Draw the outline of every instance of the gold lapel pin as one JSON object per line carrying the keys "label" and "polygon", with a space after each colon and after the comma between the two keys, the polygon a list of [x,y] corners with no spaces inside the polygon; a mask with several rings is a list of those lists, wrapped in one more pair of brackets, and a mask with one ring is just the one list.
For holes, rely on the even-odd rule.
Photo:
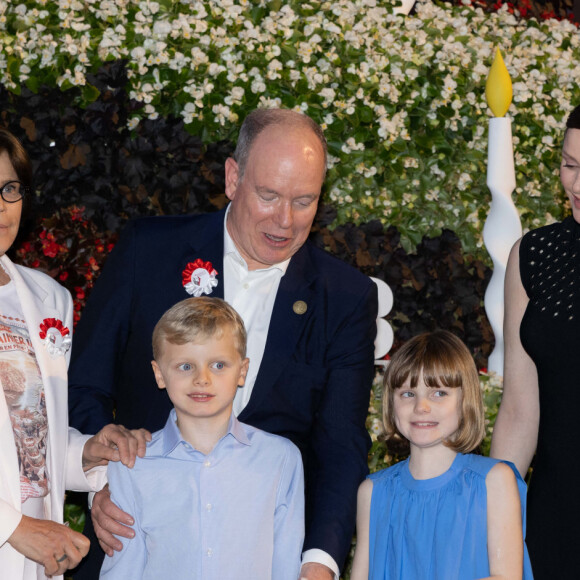
{"label": "gold lapel pin", "polygon": [[301,315],[305,313],[306,313],[308,307],[307,306],[306,302],[305,302],[301,300],[297,300],[293,305],[293,310],[295,314]]}

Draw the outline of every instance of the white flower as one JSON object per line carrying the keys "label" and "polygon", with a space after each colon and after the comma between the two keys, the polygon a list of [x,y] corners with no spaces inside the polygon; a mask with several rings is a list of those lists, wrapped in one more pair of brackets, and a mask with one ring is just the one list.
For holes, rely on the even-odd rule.
{"label": "white flower", "polygon": [[336,94],[335,90],[331,88],[322,88],[324,89],[320,90],[319,95],[324,99],[323,103],[322,103],[324,107],[326,107],[331,104],[334,101]]}
{"label": "white flower", "polygon": [[216,63],[211,63],[209,66],[208,70],[208,74],[215,77],[217,76],[226,70],[226,68],[222,65],[220,65]]}
{"label": "white flower", "polygon": [[467,187],[467,184],[471,182],[472,180],[471,176],[470,175],[466,173],[462,173],[459,178],[457,186],[460,191],[464,191]]}
{"label": "white flower", "polygon": [[444,84],[443,89],[441,94],[444,99],[451,97],[457,87],[457,82],[448,74],[444,80]]}
{"label": "white flower", "polygon": [[137,46],[131,50],[131,57],[136,60],[144,59],[146,55],[146,53],[145,49],[141,46]]}
{"label": "white flower", "polygon": [[282,78],[278,71],[282,70],[283,66],[281,62],[277,59],[273,59],[268,63],[267,68],[268,72],[267,73],[267,78],[271,80],[276,80]]}
{"label": "white flower", "polygon": [[139,7],[144,14],[151,15],[158,14],[160,7],[159,3],[154,1],[148,0],[143,0],[139,3]]}
{"label": "white flower", "polygon": [[266,86],[262,79],[258,80],[256,78],[251,84],[251,91],[256,94],[258,93],[262,93],[266,91]]}
{"label": "white flower", "polygon": [[435,164],[431,166],[430,170],[432,174],[438,177],[443,178],[446,176],[445,172],[440,169],[437,164]]}
{"label": "white flower", "polygon": [[[130,121],[178,112],[186,124],[197,122],[208,140],[230,134],[238,118],[255,106],[290,106],[310,112],[325,130],[332,147],[344,147],[339,157],[329,157],[329,166],[345,171],[329,173],[328,191],[339,212],[337,221],[379,218],[400,223],[408,217],[401,205],[404,194],[421,172],[418,198],[409,202],[415,206],[419,234],[431,227],[448,227],[456,209],[465,224],[460,233],[465,247],[474,252],[482,244],[476,192],[486,190],[485,176],[475,168],[485,165],[490,112],[485,99],[484,88],[496,45],[500,45],[513,84],[512,125],[516,165],[526,169],[526,183],[516,184],[524,228],[547,221],[545,205],[560,205],[561,188],[556,175],[563,125],[576,99],[579,81],[580,37],[574,25],[566,21],[529,21],[514,18],[505,8],[488,14],[477,8],[418,0],[412,16],[392,16],[388,3],[375,0],[339,0],[301,5],[301,14],[282,1],[276,11],[270,0],[184,0],[168,2],[145,0],[37,0],[33,2],[0,0],[0,82],[11,91],[30,79],[55,77],[58,86],[80,85],[107,60],[126,59],[129,96],[144,105]],[[382,181],[393,163],[405,165],[405,178],[393,181],[387,194]],[[440,154],[438,139],[455,151],[453,157]],[[253,12],[257,7],[265,11],[259,20]],[[460,196],[460,187],[473,192]]]}
{"label": "white flower", "polygon": [[359,150],[361,151],[365,149],[365,147],[363,143],[357,143],[353,137],[349,137],[343,145],[342,147],[342,151],[346,153],[351,153],[349,152]]}
{"label": "white flower", "polygon": [[275,98],[273,99],[268,97],[260,96],[260,106],[264,108],[279,108],[281,105],[281,99],[279,98]]}
{"label": "white flower", "polygon": [[208,56],[197,46],[191,49],[191,55],[192,61],[196,66],[202,64],[206,64],[209,60]]}
{"label": "white flower", "polygon": [[552,135],[544,135],[542,138],[542,143],[551,147],[555,146],[554,145],[554,139]]}
{"label": "white flower", "polygon": [[235,86],[237,87],[233,87],[229,95],[225,97],[224,102],[229,106],[241,104],[245,93],[244,89],[241,87]]}
{"label": "white flower", "polygon": [[239,100],[243,98],[245,92],[243,88],[241,87],[233,87],[231,93],[233,98]]}
{"label": "white flower", "polygon": [[172,29],[171,24],[166,21],[155,21],[153,28],[153,33],[158,36],[164,38],[169,35]]}

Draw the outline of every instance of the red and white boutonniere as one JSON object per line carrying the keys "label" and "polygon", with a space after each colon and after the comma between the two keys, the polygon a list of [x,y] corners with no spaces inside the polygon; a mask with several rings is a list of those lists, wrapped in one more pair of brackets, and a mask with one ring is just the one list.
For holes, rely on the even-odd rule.
{"label": "red and white boutonniere", "polygon": [[53,318],[46,318],[40,325],[40,330],[39,335],[52,358],[65,354],[71,348],[71,338],[69,329],[63,325],[61,320]]}
{"label": "red and white boutonniere", "polygon": [[185,289],[189,294],[195,297],[199,297],[203,294],[211,294],[213,290],[218,284],[216,277],[218,273],[209,261],[205,262],[198,258],[193,262],[189,262],[182,273],[182,282]]}

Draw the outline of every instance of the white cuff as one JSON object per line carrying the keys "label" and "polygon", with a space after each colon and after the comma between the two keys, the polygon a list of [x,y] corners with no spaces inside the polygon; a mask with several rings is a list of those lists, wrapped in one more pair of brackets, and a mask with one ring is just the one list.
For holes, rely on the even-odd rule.
{"label": "white cuff", "polygon": [[18,526],[22,518],[22,513],[6,501],[0,499],[0,549],[6,543]]}
{"label": "white cuff", "polygon": [[322,550],[318,549],[312,549],[305,551],[302,555],[302,565],[309,563],[317,563],[322,564],[326,566],[332,570],[335,576],[335,580],[339,580],[339,576],[340,572],[337,564],[333,558],[327,553]]}

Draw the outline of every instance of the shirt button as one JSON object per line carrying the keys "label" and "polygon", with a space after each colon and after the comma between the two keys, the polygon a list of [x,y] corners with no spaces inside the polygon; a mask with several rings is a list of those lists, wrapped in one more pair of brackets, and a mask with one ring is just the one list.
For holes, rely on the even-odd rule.
{"label": "shirt button", "polygon": [[206,507],[206,511],[208,511],[208,512],[212,510],[212,505],[211,503],[207,503],[205,507]]}
{"label": "shirt button", "polygon": [[207,557],[211,557],[213,553],[212,549],[210,548],[208,549],[207,549],[206,553]]}
{"label": "shirt button", "polygon": [[248,283],[244,283],[243,288],[247,290],[248,288],[249,290],[249,285]]}
{"label": "shirt button", "polygon": [[205,468],[206,467],[210,467],[211,465],[211,464],[210,460],[206,460],[204,463]]}

